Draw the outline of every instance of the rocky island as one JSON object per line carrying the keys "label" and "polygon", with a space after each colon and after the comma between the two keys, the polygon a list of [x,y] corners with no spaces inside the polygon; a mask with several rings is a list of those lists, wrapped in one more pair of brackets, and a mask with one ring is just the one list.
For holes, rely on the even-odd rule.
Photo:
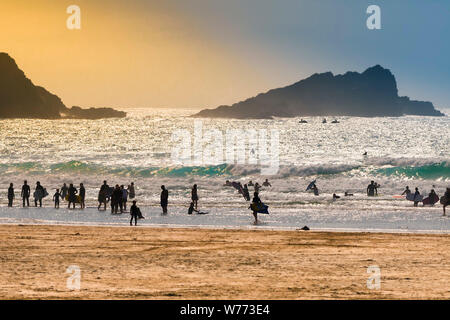
{"label": "rocky island", "polygon": [[44,88],[33,84],[31,80],[27,78],[23,71],[19,69],[15,61],[6,53],[0,53],[0,118],[23,118],[46,119],[88,119],[119,118],[126,117],[126,113],[109,108],[96,108],[84,109],[77,107],[67,108],[62,101],[57,95],[51,93]]}
{"label": "rocky island", "polygon": [[391,71],[377,65],[366,70],[362,73],[354,72],[348,72],[342,75],[334,75],[330,72],[316,74],[289,86],[271,90],[230,106],[220,106],[215,109],[206,109],[192,116],[195,117],[250,119],[268,119],[275,117],[322,116],[396,117],[406,115],[445,116],[440,111],[436,110],[431,102],[427,102],[410,100],[409,97],[399,97],[396,80]]}

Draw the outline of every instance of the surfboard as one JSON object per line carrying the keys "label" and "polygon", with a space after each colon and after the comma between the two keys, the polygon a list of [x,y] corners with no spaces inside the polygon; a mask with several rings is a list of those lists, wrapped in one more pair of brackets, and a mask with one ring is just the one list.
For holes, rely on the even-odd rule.
{"label": "surfboard", "polygon": [[424,205],[428,205],[429,204],[433,205],[439,201],[439,197],[436,195],[434,195],[430,200],[430,197],[428,197],[424,199],[422,200],[424,201],[422,201]]}
{"label": "surfboard", "polygon": [[415,193],[411,193],[406,195],[406,199],[410,201],[422,202],[423,200],[423,196],[421,195],[415,197],[414,194]]}
{"label": "surfboard", "polygon": [[448,200],[446,196],[442,196],[440,199],[440,204],[444,205],[448,204]]}
{"label": "surfboard", "polygon": [[316,180],[315,180],[311,182],[310,183],[306,189],[306,191],[310,190],[314,185],[316,182]]}
{"label": "surfboard", "polygon": [[[78,195],[76,195],[76,199],[75,203],[81,203],[81,197]],[[65,200],[65,201],[69,201],[69,195],[66,195]]]}
{"label": "surfboard", "polygon": [[257,203],[259,204],[252,203],[249,209],[251,209],[253,211],[257,211],[257,213],[265,214],[269,214],[268,209],[270,207],[262,203]]}
{"label": "surfboard", "polygon": [[393,198],[400,199],[404,199],[405,196],[399,195],[394,195]]}

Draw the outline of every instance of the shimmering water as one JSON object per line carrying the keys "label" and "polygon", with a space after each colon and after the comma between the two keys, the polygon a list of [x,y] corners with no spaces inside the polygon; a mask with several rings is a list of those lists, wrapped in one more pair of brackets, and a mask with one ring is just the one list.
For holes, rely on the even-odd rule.
{"label": "shimmering water", "polygon": [[[264,189],[260,197],[271,206],[273,213],[302,210],[334,212],[337,216],[347,210],[373,210],[381,212],[388,210],[410,211],[411,202],[392,198],[408,185],[412,188],[418,186],[423,194],[434,187],[440,196],[450,183],[450,117],[437,118],[429,117],[373,118],[341,117],[338,124],[322,123],[322,117],[303,118],[309,122],[301,125],[298,119],[254,120],[236,120],[202,119],[203,130],[217,129],[225,135],[226,129],[277,129],[280,134],[280,167],[276,175],[267,177],[260,176],[260,166],[225,163],[194,166],[176,166],[170,156],[178,142],[171,139],[175,130],[185,129],[193,133],[194,119],[188,117],[194,111],[162,109],[131,109],[126,119],[86,120],[0,120],[0,192],[4,195],[10,182],[15,183],[17,192],[25,178],[33,185],[38,179],[51,193],[64,182],[78,184],[83,181],[88,189],[88,205],[95,205],[99,185],[106,178],[110,184],[128,184],[133,180],[138,187],[138,198],[143,205],[157,205],[161,183],[169,187],[171,204],[184,207],[189,200],[191,184],[198,183],[202,207],[228,207],[248,214],[247,203],[233,189],[222,186],[226,179],[245,183],[249,180],[261,182],[268,177],[274,187]],[[372,179],[381,184],[380,197],[375,200],[364,197],[365,188]],[[306,185],[315,178],[321,194],[318,198],[305,191]],[[344,197],[337,202],[329,202],[333,192],[342,195],[346,190],[355,194],[352,199]],[[422,208],[428,212],[438,212],[439,208]],[[0,204],[4,205],[7,197],[2,197]]]}

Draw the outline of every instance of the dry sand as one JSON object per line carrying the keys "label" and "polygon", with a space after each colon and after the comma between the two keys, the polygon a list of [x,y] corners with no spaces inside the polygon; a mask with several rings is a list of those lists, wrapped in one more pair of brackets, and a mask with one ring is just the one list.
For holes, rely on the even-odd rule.
{"label": "dry sand", "polygon": [[[427,298],[450,299],[450,236],[442,235],[281,231],[138,228],[0,225],[0,299],[336,299],[420,299]],[[65,270],[70,265],[78,265],[81,270],[81,288],[78,292],[67,289],[66,282],[69,275]],[[378,265],[381,269],[381,290],[368,290],[366,283],[368,278],[367,269],[369,265]]]}

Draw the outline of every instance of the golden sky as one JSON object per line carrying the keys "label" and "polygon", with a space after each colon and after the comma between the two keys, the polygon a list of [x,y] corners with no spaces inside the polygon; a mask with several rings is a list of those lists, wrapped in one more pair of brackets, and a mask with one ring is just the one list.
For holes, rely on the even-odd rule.
{"label": "golden sky", "polygon": [[[142,4],[138,1],[132,4],[126,1],[80,0],[73,1],[41,0],[26,1],[22,0],[6,1],[0,2],[0,51],[9,53],[29,78],[35,83],[60,96],[66,105],[126,107],[214,107],[223,103],[230,103],[258,92],[261,78],[233,53],[221,48],[220,39],[212,40],[196,29],[195,25],[168,7],[160,6],[158,1]],[[69,30],[65,27],[68,15],[65,8],[76,3],[81,9],[81,30]]]}

